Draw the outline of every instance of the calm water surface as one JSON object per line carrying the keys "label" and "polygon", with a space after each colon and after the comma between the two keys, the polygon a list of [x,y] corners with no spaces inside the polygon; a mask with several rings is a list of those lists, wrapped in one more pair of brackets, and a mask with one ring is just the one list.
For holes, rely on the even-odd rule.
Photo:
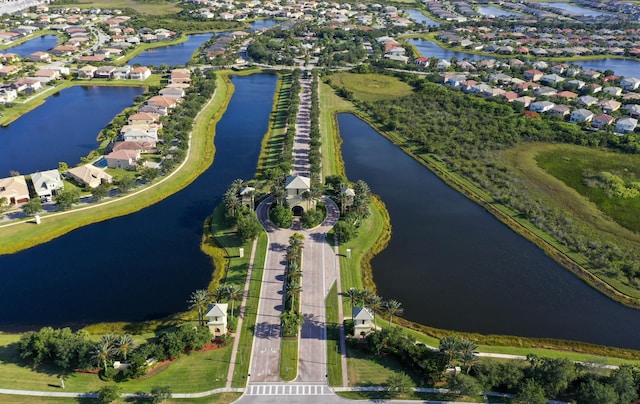
{"label": "calm water surface", "polygon": [[266,132],[276,81],[275,75],[255,75],[234,78],[235,92],[227,111],[217,126],[215,163],[188,187],[157,204],[133,214],[84,227],[45,244],[12,255],[0,256],[0,329],[13,331],[38,328],[44,325],[79,327],[93,322],[138,320],[155,318],[187,309],[186,301],[193,290],[206,287],[211,275],[212,263],[200,250],[203,221],[220,201],[220,196],[235,178],[253,178],[262,138]]}
{"label": "calm water surface", "polygon": [[594,60],[575,62],[571,62],[589,71],[590,69],[603,71],[608,70],[612,70],[617,76],[633,77],[640,78],[640,61],[625,59],[605,59],[601,60]]}
{"label": "calm water surface", "polygon": [[589,17],[597,17],[603,15],[609,15],[612,13],[590,9],[585,8],[572,4],[561,2],[555,2],[551,3],[543,2],[538,3],[538,4],[556,8],[564,10],[576,15],[581,15]]}
{"label": "calm water surface", "polygon": [[44,104],[13,122],[7,127],[0,127],[0,177],[8,176],[11,170],[24,174],[57,168],[59,162],[65,162],[72,166],[80,162],[80,158],[86,156],[100,144],[96,139],[100,131],[120,112],[125,108],[132,105],[135,96],[142,94],[144,90],[140,87],[93,87],[75,86],[61,91],[59,95],[49,97]]}
{"label": "calm water surface", "polygon": [[486,16],[503,17],[521,16],[521,14],[514,12],[505,10],[497,7],[491,6],[478,6],[477,11],[481,14]]}
{"label": "calm water surface", "polygon": [[54,35],[45,35],[33,39],[16,46],[7,49],[5,52],[15,53],[21,56],[27,56],[35,52],[42,51],[47,51],[55,47],[58,41],[58,37]]}
{"label": "calm water surface", "polygon": [[353,181],[362,179],[368,183],[374,193],[379,194],[389,210],[393,233],[388,247],[372,261],[373,273],[379,295],[385,299],[397,299],[404,305],[404,317],[416,322],[440,328],[481,333],[560,338],[636,349],[640,348],[640,313],[613,302],[587,286],[484,210],[445,184],[433,174],[353,115],[342,114],[337,117],[343,142],[342,151],[348,177]]}
{"label": "calm water surface", "polygon": [[401,10],[408,14],[410,19],[414,21],[419,24],[421,24],[425,26],[438,26],[441,24],[440,23],[431,19],[418,10],[406,9],[408,10]]}
{"label": "calm water surface", "polygon": [[489,59],[489,57],[462,52],[453,51],[445,49],[433,42],[419,38],[413,38],[408,40],[408,42],[415,46],[421,55],[428,58],[435,57],[439,59],[444,59],[448,61],[454,56],[460,60],[478,60]]}

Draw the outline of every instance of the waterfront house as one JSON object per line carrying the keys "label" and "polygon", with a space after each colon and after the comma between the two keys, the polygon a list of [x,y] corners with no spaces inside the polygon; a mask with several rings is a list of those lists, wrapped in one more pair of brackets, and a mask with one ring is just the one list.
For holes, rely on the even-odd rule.
{"label": "waterfront house", "polygon": [[16,90],[11,88],[12,87],[2,87],[4,88],[0,88],[0,104],[3,104],[14,101],[17,97],[17,92]]}
{"label": "waterfront house", "polygon": [[149,124],[158,123],[160,118],[160,114],[148,113],[137,113],[129,116],[128,121],[129,125],[145,124]]}
{"label": "waterfront house", "polygon": [[638,120],[634,118],[629,117],[625,117],[618,120],[615,127],[615,133],[625,134],[633,132],[636,128],[638,124]]}
{"label": "waterfront house", "polygon": [[164,88],[159,91],[159,95],[166,97],[175,98],[183,98],[185,95],[185,90],[181,88],[171,87],[167,87],[165,88]]}
{"label": "waterfront house", "polygon": [[111,146],[111,152],[122,150],[131,150],[136,151],[140,153],[147,153],[156,151],[156,142],[148,141],[144,142],[142,141],[122,141],[116,142]]}
{"label": "waterfront house", "polygon": [[49,52],[54,55],[59,57],[70,56],[77,52],[78,51],[78,47],[73,45],[60,45],[51,49]]}
{"label": "waterfront house", "polygon": [[158,125],[152,124],[139,124],[135,125],[126,125],[122,127],[121,132],[122,137],[123,141],[150,142],[154,142],[154,143],[158,141]]}
{"label": "waterfront house", "polygon": [[78,78],[90,79],[93,78],[95,73],[97,69],[97,67],[89,65],[87,65],[80,68],[78,70]]}
{"label": "waterfront house", "polygon": [[570,120],[571,123],[575,123],[590,122],[593,118],[594,114],[590,111],[585,109],[577,109],[571,113]]}
{"label": "waterfront house", "polygon": [[172,69],[170,76],[169,83],[191,83],[190,71],[187,69],[174,69],[173,71]]}
{"label": "waterfront house", "polygon": [[112,152],[105,156],[106,161],[109,168],[115,168],[129,170],[135,170],[137,166],[137,163],[140,158],[140,152],[135,150],[118,150]]}
{"label": "waterfront house", "polygon": [[42,201],[51,201],[53,197],[57,194],[60,189],[63,189],[64,185],[59,172],[56,168],[48,171],[38,172],[31,174],[31,179],[36,193]]}
{"label": "waterfront house", "polygon": [[48,83],[52,81],[60,78],[60,74],[58,71],[47,69],[40,69],[33,74],[34,78],[35,78],[41,81],[41,83]]}
{"label": "waterfront house", "polygon": [[16,80],[12,83],[12,87],[19,93],[24,92],[30,94],[36,92],[42,88],[40,80],[33,78],[24,78]]}
{"label": "waterfront house", "polygon": [[148,67],[144,66],[140,66],[132,69],[130,74],[130,78],[133,80],[145,80],[149,77],[151,76],[151,71]]}
{"label": "waterfront house", "polygon": [[95,71],[94,76],[96,78],[106,79],[110,79],[114,78],[114,72],[116,71],[116,67],[112,66],[101,66]]}
{"label": "waterfront house", "polygon": [[33,62],[46,63],[50,63],[51,61],[51,56],[50,54],[46,52],[39,51],[33,53],[29,55],[29,60]]}
{"label": "waterfront house", "polygon": [[372,313],[369,308],[363,307],[354,307],[353,310],[354,336],[357,337],[363,338],[374,330],[374,326],[373,321],[374,317]]}
{"label": "waterfront house", "polygon": [[615,100],[604,100],[598,103],[598,105],[602,108],[603,112],[609,114],[619,109],[622,105],[621,103]]}
{"label": "waterfront house", "polygon": [[215,337],[219,337],[225,335],[227,331],[227,314],[228,304],[224,303],[213,303],[205,315],[205,317],[207,320],[207,325],[211,333]]}
{"label": "waterfront house", "polygon": [[103,183],[111,183],[114,178],[102,169],[96,167],[91,164],[86,164],[77,167],[71,168],[67,171],[68,176],[80,184],[91,188],[95,188]]}
{"label": "waterfront house", "polygon": [[14,176],[0,179],[0,199],[6,198],[4,204],[7,205],[21,205],[30,201],[30,199],[28,187],[24,175]]}
{"label": "waterfront house", "polygon": [[183,101],[183,99],[163,96],[159,95],[161,96],[156,96],[152,97],[147,101],[147,105],[157,106],[165,108],[168,110],[176,107],[179,103]]}
{"label": "waterfront house", "polygon": [[131,70],[131,66],[127,65],[125,65],[115,69],[112,75],[113,79],[129,79],[130,77]]}

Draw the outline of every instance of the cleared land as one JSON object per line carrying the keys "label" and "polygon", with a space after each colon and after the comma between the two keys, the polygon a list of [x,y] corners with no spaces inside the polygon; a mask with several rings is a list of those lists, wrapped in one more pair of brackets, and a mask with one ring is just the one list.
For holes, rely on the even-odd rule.
{"label": "cleared land", "polygon": [[338,86],[347,88],[354,93],[355,98],[364,101],[374,101],[382,99],[393,99],[409,95],[412,91],[411,86],[394,77],[377,74],[336,73],[329,76],[330,81]]}

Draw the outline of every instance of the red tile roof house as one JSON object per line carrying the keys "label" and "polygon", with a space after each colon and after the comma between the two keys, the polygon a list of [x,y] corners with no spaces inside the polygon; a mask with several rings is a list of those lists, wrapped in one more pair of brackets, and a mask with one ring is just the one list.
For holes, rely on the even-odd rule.
{"label": "red tile roof house", "polygon": [[578,95],[578,94],[568,91],[562,91],[554,95],[555,97],[560,98],[567,100],[572,100],[579,96]]}
{"label": "red tile roof house", "polygon": [[598,128],[598,129],[606,126],[612,124],[615,120],[612,116],[605,114],[598,114],[593,117],[591,125],[594,128]]}
{"label": "red tile roof house", "polygon": [[190,72],[188,69],[176,69],[171,71],[171,75],[169,81],[171,83],[191,83]]}
{"label": "red tile roof house", "polygon": [[0,179],[0,198],[6,198],[5,205],[20,205],[29,202],[30,198],[28,189],[25,177],[21,175],[22,176],[14,176]]}
{"label": "red tile roof house", "polygon": [[24,78],[16,80],[12,83],[12,87],[16,89],[19,92],[33,93],[36,92],[42,88],[40,80],[33,78]]}
{"label": "red tile roof house", "polygon": [[142,153],[154,152],[156,149],[156,142],[126,141],[118,142],[113,144],[112,148],[112,152],[123,150],[131,150],[136,151]]}
{"label": "red tile roof house", "polygon": [[41,69],[36,72],[35,72],[33,76],[37,79],[41,81],[43,83],[49,83],[49,82],[60,78],[60,74],[58,71],[47,69]]}
{"label": "red tile roof house", "polygon": [[170,109],[174,108],[178,104],[183,101],[183,99],[163,96],[155,96],[150,98],[147,102],[148,105],[151,105],[163,107]]}
{"label": "red tile roof house", "polygon": [[118,150],[112,152],[105,156],[106,161],[109,168],[115,168],[129,170],[135,170],[138,164],[137,163],[140,158],[140,152],[136,150]]}
{"label": "red tile roof house", "polygon": [[76,52],[77,52],[78,48],[76,46],[68,45],[59,45],[61,46],[57,46],[50,50],[50,53],[56,56],[70,56]]}
{"label": "red tile roof house", "polygon": [[544,75],[545,74],[541,71],[536,69],[532,69],[530,70],[526,70],[523,74],[523,75],[526,80],[533,81],[539,81]]}
{"label": "red tile roof house", "polygon": [[145,80],[149,77],[151,76],[151,71],[148,67],[144,66],[140,66],[132,69],[130,74],[130,78],[133,80]]}
{"label": "red tile roof house", "polygon": [[49,53],[45,52],[35,52],[29,55],[29,59],[33,62],[44,62],[48,63],[51,62],[51,56]]}
{"label": "red tile roof house", "polygon": [[160,114],[146,113],[137,113],[129,116],[128,121],[129,125],[142,124],[149,124],[158,123],[160,118]]}
{"label": "red tile roof house", "polygon": [[0,77],[7,77],[11,75],[15,74],[21,70],[21,67],[12,65],[8,65],[1,68],[0,69]]}

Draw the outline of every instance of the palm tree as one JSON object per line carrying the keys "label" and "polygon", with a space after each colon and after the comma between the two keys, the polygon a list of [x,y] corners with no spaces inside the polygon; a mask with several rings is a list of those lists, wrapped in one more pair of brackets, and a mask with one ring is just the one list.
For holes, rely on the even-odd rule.
{"label": "palm tree", "polygon": [[134,348],[135,342],[131,336],[127,334],[124,334],[119,337],[117,342],[116,351],[123,359],[125,362],[127,359],[128,353]]}
{"label": "palm tree", "polygon": [[287,249],[286,255],[286,259],[288,264],[297,263],[300,257],[300,250],[293,248],[295,247],[289,246]]}
{"label": "palm tree", "polygon": [[100,342],[101,343],[107,344],[109,347],[113,348],[116,344],[118,339],[116,335],[110,333],[102,336]]}
{"label": "palm tree", "polygon": [[285,187],[284,189],[284,185],[282,186],[274,185],[271,192],[274,198],[279,205],[283,205],[287,197],[287,193]]}
{"label": "palm tree", "polygon": [[287,276],[291,279],[299,279],[302,274],[302,270],[300,266],[295,262],[293,262],[288,265],[287,270]]}
{"label": "palm tree", "polygon": [[304,235],[299,233],[294,233],[289,239],[289,245],[294,248],[298,250],[302,249],[304,246]]}
{"label": "palm tree", "polygon": [[478,360],[477,356],[471,351],[472,352],[466,351],[461,353],[460,360],[462,364],[462,366],[466,368],[466,373],[469,374],[470,370],[475,366]]}
{"label": "palm tree", "polygon": [[209,295],[207,290],[203,289],[199,289],[191,293],[190,297],[187,301],[190,310],[196,309],[198,313],[198,321],[201,326],[204,322],[204,312],[208,305],[209,299]]}
{"label": "palm tree", "polygon": [[109,360],[110,360],[112,356],[114,351],[112,346],[107,342],[99,342],[94,348],[92,352],[92,357],[95,363],[99,366],[103,366],[105,373],[107,370],[107,364]]}
{"label": "palm tree", "polygon": [[215,302],[220,302],[226,295],[226,287],[224,286],[218,286],[212,293],[211,295]]}
{"label": "palm tree", "polygon": [[237,211],[240,207],[241,203],[236,193],[229,190],[224,194],[224,201],[226,209],[230,216],[235,216]]}
{"label": "palm tree", "polygon": [[231,312],[232,317],[234,315],[234,311],[235,301],[236,301],[242,298],[242,294],[243,290],[234,285],[232,285],[227,288],[226,294],[227,298],[231,301],[232,305]]}
{"label": "palm tree", "polygon": [[372,295],[365,299],[365,305],[370,309],[373,315],[374,319],[374,327],[377,331],[376,316],[376,312],[380,310],[382,307],[382,300],[380,296],[373,294]]}
{"label": "palm tree", "polygon": [[440,351],[446,355],[448,359],[448,365],[451,366],[459,350],[460,338],[458,335],[453,335],[448,337],[441,339],[439,345]]}
{"label": "palm tree", "polygon": [[304,319],[302,314],[292,311],[286,311],[280,315],[280,319],[281,318],[283,334],[293,335],[297,334],[297,330],[299,329],[302,324]]}
{"label": "palm tree", "polygon": [[296,310],[295,297],[301,293],[302,292],[302,288],[298,281],[294,280],[293,280],[288,283],[287,282],[286,291],[287,296],[291,298],[291,310],[294,311],[299,311],[297,310]]}
{"label": "palm tree", "polygon": [[387,313],[389,316],[389,322],[392,326],[393,322],[393,316],[398,316],[402,314],[404,310],[401,306],[401,302],[391,299],[393,300],[389,300],[384,303],[384,308]]}
{"label": "palm tree", "polygon": [[360,297],[361,292],[357,288],[351,287],[345,292],[343,292],[343,295],[351,300],[351,304],[352,308],[353,308]]}
{"label": "palm tree", "polygon": [[313,198],[311,192],[307,190],[301,194],[302,201],[303,199],[306,203],[306,208],[307,210],[311,209],[312,205]]}
{"label": "palm tree", "polygon": [[242,179],[237,179],[233,181],[230,188],[234,190],[234,193],[238,194],[244,185],[244,180]]}

